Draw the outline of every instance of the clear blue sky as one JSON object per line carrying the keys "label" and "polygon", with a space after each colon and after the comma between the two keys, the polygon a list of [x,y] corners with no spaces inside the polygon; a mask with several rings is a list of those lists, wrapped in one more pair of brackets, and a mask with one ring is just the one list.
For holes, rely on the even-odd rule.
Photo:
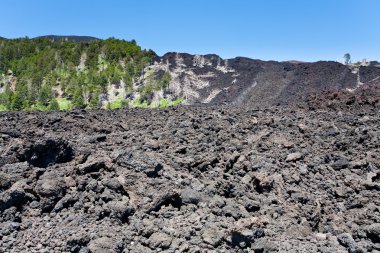
{"label": "clear blue sky", "polygon": [[61,35],[89,35],[101,38],[113,37],[130,40],[135,39],[144,48],[152,49],[161,55],[169,51],[184,52],[199,54],[216,53],[225,58],[240,56],[266,60],[289,60],[293,59],[306,61],[329,60],[343,61],[342,56],[347,52],[351,53],[353,60],[365,58],[372,60],[380,60],[380,0],[101,0],[1,0],[0,36],[11,38],[27,36],[31,37],[50,34]]}

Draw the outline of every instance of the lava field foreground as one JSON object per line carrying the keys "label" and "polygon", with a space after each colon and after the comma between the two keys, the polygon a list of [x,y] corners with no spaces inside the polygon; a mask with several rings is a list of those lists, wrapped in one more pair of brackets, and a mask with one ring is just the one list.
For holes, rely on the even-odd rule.
{"label": "lava field foreground", "polygon": [[262,252],[380,252],[380,115],[378,111],[351,111],[295,110],[276,108],[261,110],[225,106],[221,107],[181,107],[159,110],[102,110],[44,113],[11,112],[0,114],[0,252]]}

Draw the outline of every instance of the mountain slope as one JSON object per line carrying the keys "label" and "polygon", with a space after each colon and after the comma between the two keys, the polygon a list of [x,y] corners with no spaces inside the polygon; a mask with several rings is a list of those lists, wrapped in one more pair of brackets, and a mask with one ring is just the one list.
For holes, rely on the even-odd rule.
{"label": "mountain slope", "polygon": [[168,53],[161,57],[157,56],[152,50],[142,50],[133,39],[131,42],[115,39],[99,40],[93,37],[79,36],[49,36],[32,39],[20,39],[4,40],[0,45],[0,110],[40,109],[98,108],[111,108],[122,107],[126,105],[142,107],[161,107],[182,102],[186,104],[240,104],[263,107],[277,105],[294,104],[308,101],[309,97],[325,92],[346,91],[353,93],[362,86],[371,85],[380,78],[380,66],[378,62],[371,62],[365,66],[353,65],[344,65],[337,62],[320,62],[308,63],[295,61],[281,62],[256,60],[242,57],[231,59],[223,59],[217,55],[193,55],[182,53]]}
{"label": "mountain slope", "polygon": [[376,78],[380,78],[380,68],[373,66],[362,66],[358,67],[348,66],[335,62],[323,62],[307,63],[263,61],[240,57],[226,60],[214,55],[199,56],[186,54],[169,53],[157,59],[153,65],[149,67],[157,72],[162,71],[168,71],[171,75],[170,91],[178,96],[184,97],[189,104],[199,103],[222,104],[226,103],[237,104],[246,104],[252,106],[266,106],[293,102],[313,94],[318,94],[324,91],[354,89],[361,83],[366,83]]}

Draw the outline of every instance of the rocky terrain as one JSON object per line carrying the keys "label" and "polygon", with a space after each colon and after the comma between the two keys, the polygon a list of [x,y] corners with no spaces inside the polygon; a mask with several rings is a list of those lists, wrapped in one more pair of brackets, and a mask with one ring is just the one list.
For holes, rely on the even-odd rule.
{"label": "rocky terrain", "polygon": [[[187,104],[194,104],[201,103],[218,105],[223,104],[247,105],[264,108],[268,106],[279,105],[286,105],[295,101],[304,100],[305,96],[318,95],[324,92],[339,91],[339,92],[354,91],[364,85],[372,85],[380,80],[380,63],[372,62],[365,65],[344,65],[338,62],[324,61],[311,63],[299,62],[286,62],[264,61],[240,57],[229,59],[223,59],[216,55],[194,55],[178,53],[168,53],[161,57],[157,57],[152,65],[148,66],[145,70],[146,72],[153,71],[159,74],[165,72],[169,72],[172,78],[168,89],[164,92],[164,96],[183,97]],[[160,99],[161,94],[154,94],[156,100]]]}
{"label": "rocky terrain", "polygon": [[[267,62],[240,57],[235,59],[225,60],[216,55],[196,55],[169,53],[161,57],[156,57],[149,65],[141,67],[141,74],[132,84],[128,97],[122,97],[130,102],[138,100],[142,89],[169,73],[168,84],[144,96],[157,102],[167,99],[184,98],[184,105],[175,108],[157,109],[80,110],[53,112],[0,112],[0,252],[241,252],[342,252],[356,253],[367,252],[380,253],[380,62],[371,62],[364,66],[325,62],[308,63],[296,62]],[[118,86],[109,79],[107,86],[110,101],[125,93],[122,80]],[[91,37],[47,36],[53,40],[81,41],[85,42],[97,40]],[[12,73],[6,78],[15,79]]]}
{"label": "rocky terrain", "polygon": [[[300,107],[270,107],[261,110],[251,106],[180,106],[175,108],[144,110],[140,109],[100,110],[61,112],[9,112],[0,114],[0,252],[270,252],[380,252],[380,121],[378,93],[372,89],[360,87],[361,92],[328,94],[324,97],[311,97]],[[366,94],[372,94],[368,99],[360,98]]]}

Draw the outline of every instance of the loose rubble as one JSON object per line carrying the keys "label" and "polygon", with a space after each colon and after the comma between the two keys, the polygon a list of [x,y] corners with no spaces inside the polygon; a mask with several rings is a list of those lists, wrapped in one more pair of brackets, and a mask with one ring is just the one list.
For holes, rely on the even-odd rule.
{"label": "loose rubble", "polygon": [[45,113],[41,112],[16,112],[0,113],[0,252],[249,252],[380,252],[380,115],[378,110],[334,110],[270,108],[262,110],[251,108],[229,106],[211,107],[182,107],[157,110],[130,109],[109,111],[103,110]]}

